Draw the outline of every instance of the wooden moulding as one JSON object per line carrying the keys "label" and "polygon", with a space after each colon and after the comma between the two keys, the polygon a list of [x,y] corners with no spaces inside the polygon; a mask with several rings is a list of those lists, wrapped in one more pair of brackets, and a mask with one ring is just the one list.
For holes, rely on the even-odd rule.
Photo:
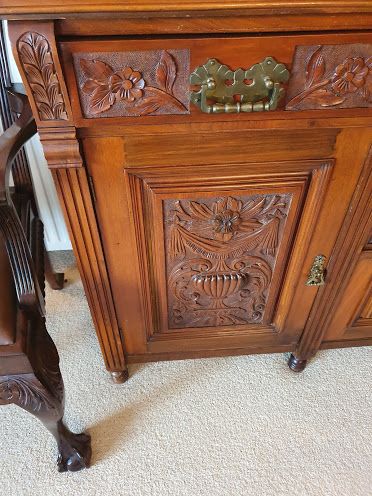
{"label": "wooden moulding", "polygon": [[324,30],[331,31],[352,29],[357,30],[363,30],[370,29],[372,22],[372,14],[368,13],[360,14],[354,12],[346,14],[308,14],[285,16],[273,13],[269,16],[246,14],[222,16],[216,12],[195,17],[160,17],[155,14],[141,18],[125,16],[106,15],[102,18],[95,16],[90,16],[78,18],[67,17],[56,21],[56,36],[90,36],[92,32],[97,36],[110,36],[147,35],[172,35],[210,33],[240,33],[244,32],[251,33],[268,32],[319,31]]}
{"label": "wooden moulding", "polygon": [[85,168],[63,167],[53,167],[52,173],[68,227],[75,254],[96,329],[107,368],[112,372],[121,372],[126,369],[124,355],[122,337],[119,329],[102,247],[89,187],[88,178]]}
{"label": "wooden moulding", "polygon": [[333,318],[330,323],[323,339],[327,341],[335,341],[339,339],[349,340],[358,338],[363,339],[370,337],[372,338],[372,286],[371,282],[372,264],[372,250],[363,250],[359,256],[358,261],[346,286],[339,304],[335,310]]}
{"label": "wooden moulding", "polygon": [[76,138],[76,133],[75,128],[72,127],[64,128],[48,129],[40,129],[39,133],[43,147],[44,152],[49,168],[76,168],[83,167],[83,163],[80,151],[79,143]]}
{"label": "wooden moulding", "polygon": [[52,14],[57,17],[57,14],[71,15],[97,13],[124,13],[128,14],[161,13],[167,15],[178,12],[199,14],[204,15],[212,10],[217,12],[240,14],[244,12],[252,14],[264,14],[271,15],[277,12],[295,14],[315,13],[322,14],[333,13],[370,12],[372,8],[369,0],[292,0],[236,0],[227,2],[222,0],[186,0],[178,3],[170,0],[162,0],[158,2],[151,0],[112,0],[108,1],[94,0],[81,0],[77,2],[73,0],[65,0],[62,4],[52,0],[16,0],[9,6],[6,0],[0,0],[0,14],[16,15],[27,14]]}

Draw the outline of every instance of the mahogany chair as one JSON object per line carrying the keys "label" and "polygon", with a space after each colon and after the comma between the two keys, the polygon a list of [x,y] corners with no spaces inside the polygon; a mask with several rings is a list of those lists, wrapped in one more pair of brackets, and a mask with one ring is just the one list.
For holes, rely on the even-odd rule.
{"label": "mahogany chair", "polygon": [[[54,436],[57,442],[59,452],[58,471],[76,471],[89,466],[91,455],[90,436],[84,433],[75,435],[63,424],[64,402],[64,388],[59,366],[59,357],[55,346],[46,329],[44,308],[45,290],[45,255],[43,225],[39,217],[33,192],[31,176],[27,164],[22,168],[13,167],[14,188],[8,187],[12,164],[17,153],[28,139],[36,133],[36,128],[27,97],[13,90],[9,90],[10,108],[19,116],[0,138],[0,405],[15,404],[36,416]],[[48,262],[49,278],[53,288],[61,288],[64,275],[53,276]]]}

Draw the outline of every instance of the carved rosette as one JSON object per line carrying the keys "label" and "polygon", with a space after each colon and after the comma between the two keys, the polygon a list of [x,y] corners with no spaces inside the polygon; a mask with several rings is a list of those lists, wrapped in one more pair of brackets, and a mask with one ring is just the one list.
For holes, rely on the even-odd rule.
{"label": "carved rosette", "polygon": [[291,195],[258,195],[239,197],[228,197],[197,200],[165,200],[165,233],[167,248],[169,327],[173,328],[242,325],[249,323],[262,323],[268,294],[282,233],[290,205]]}
{"label": "carved rosette", "polygon": [[164,50],[159,51],[108,53],[86,54],[75,54],[74,60],[80,94],[80,99],[83,111],[86,117],[109,116],[137,116],[167,114],[183,114],[189,112],[187,79],[189,62],[189,50]]}
{"label": "carved rosette", "polygon": [[17,48],[21,64],[32,92],[40,120],[44,121],[53,120],[68,120],[65,104],[58,79],[49,42],[43,35],[35,32],[27,32],[20,37],[17,44]]}
{"label": "carved rosette", "polygon": [[370,107],[372,103],[372,45],[360,44],[345,44],[340,45],[297,47],[295,55],[293,68],[287,95],[286,109],[291,110],[316,109],[332,107],[350,108],[355,107]]}

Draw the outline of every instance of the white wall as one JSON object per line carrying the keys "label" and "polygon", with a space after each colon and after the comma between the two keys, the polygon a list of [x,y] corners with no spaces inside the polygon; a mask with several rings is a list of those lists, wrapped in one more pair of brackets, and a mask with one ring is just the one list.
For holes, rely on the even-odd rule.
{"label": "white wall", "polygon": [[[48,169],[38,134],[26,144],[26,152],[29,162],[40,212],[45,228],[45,236],[46,246],[49,251],[60,250],[67,250],[71,249],[71,245],[64,221],[51,174]],[[7,51],[12,82],[21,82],[21,78],[15,63],[10,47],[8,37],[7,39]],[[5,32],[7,35],[6,24],[5,26]]]}

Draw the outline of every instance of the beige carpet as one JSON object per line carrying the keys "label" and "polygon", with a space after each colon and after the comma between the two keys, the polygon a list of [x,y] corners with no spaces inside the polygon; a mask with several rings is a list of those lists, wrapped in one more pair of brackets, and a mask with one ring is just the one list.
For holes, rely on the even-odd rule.
{"label": "beige carpet", "polygon": [[337,350],[320,353],[302,375],[296,375],[288,370],[282,354],[168,362],[131,366],[131,380],[123,386],[113,385],[104,369],[83,291],[71,256],[66,254],[59,260],[69,281],[62,293],[48,291],[49,328],[59,350],[67,394],[66,421],[75,431],[87,427],[93,438],[93,466],[89,470],[73,474],[58,474],[55,465],[56,450],[53,440],[44,428],[31,416],[13,406],[0,408],[0,496],[38,495],[181,496],[321,496],[372,496],[372,385],[371,348]]}

